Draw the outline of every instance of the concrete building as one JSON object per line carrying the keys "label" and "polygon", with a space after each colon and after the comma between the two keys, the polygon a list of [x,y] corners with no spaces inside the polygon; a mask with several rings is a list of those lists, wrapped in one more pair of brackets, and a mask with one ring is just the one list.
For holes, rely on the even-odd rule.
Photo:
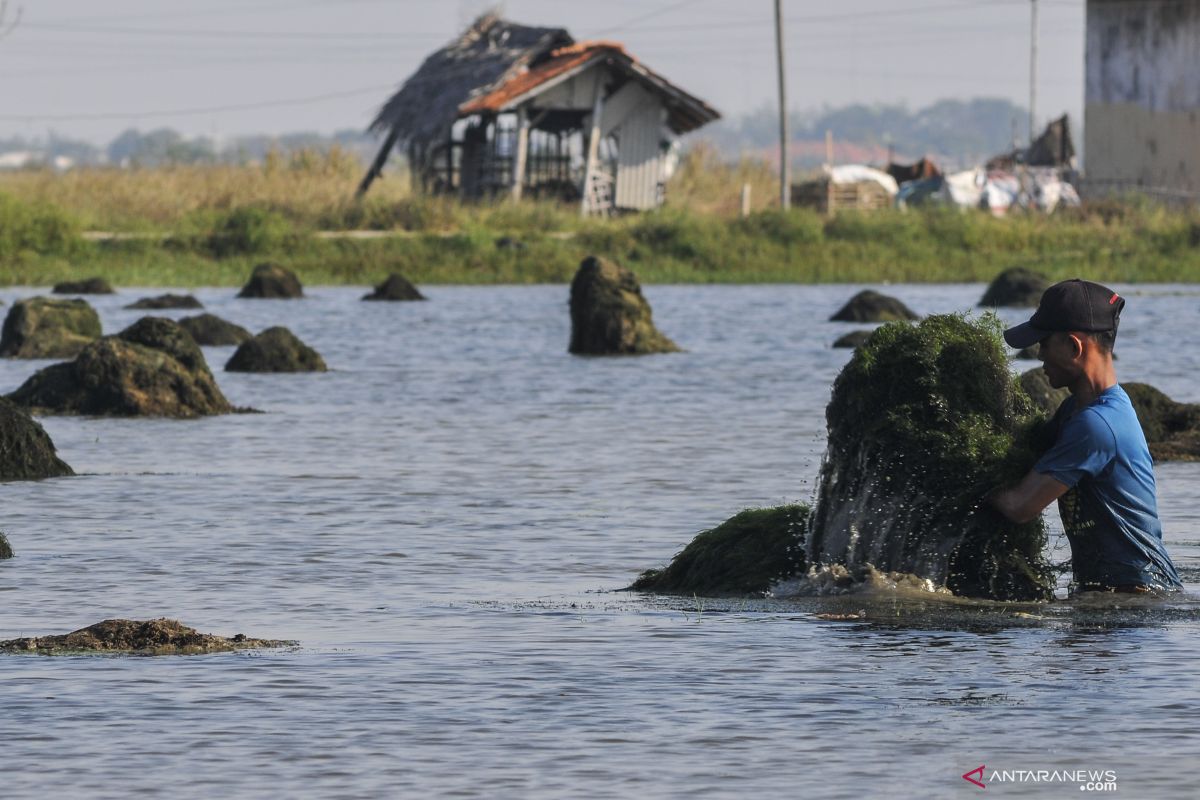
{"label": "concrete building", "polygon": [[1136,190],[1167,200],[1192,201],[1200,198],[1200,2],[1189,0],[1088,0],[1086,35],[1086,82],[1084,132],[1084,155],[1089,194]]}

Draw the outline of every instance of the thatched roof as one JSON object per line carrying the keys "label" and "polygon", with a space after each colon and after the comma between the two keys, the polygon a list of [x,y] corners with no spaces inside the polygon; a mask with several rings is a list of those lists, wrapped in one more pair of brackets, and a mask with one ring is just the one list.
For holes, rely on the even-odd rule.
{"label": "thatched roof", "polygon": [[458,117],[460,105],[502,83],[538,57],[555,49],[573,44],[573,40],[565,29],[531,27],[504,21],[494,14],[485,14],[476,20],[460,38],[428,57],[418,70],[382,108],[370,126],[372,132],[394,131],[401,142],[424,141],[442,137]]}

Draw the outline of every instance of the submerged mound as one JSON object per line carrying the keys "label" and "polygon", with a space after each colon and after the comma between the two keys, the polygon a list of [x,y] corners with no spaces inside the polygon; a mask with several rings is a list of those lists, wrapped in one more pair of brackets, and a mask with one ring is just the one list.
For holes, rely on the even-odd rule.
{"label": "submerged mound", "polygon": [[279,265],[264,262],[254,268],[248,281],[237,296],[241,298],[282,299],[291,299],[303,297],[302,285],[295,273]]}
{"label": "submerged mound", "polygon": [[810,508],[797,504],[764,509],[746,509],[715,528],[702,532],[663,569],[643,572],[630,588],[634,590],[673,594],[713,596],[764,594],[776,583],[805,573],[804,545]]}
{"label": "submerged mound", "polygon": [[374,288],[373,292],[363,296],[362,301],[413,301],[426,299],[415,286],[399,273],[392,273],[388,278]]}
{"label": "submerged mound", "polygon": [[229,638],[201,633],[174,620],[162,618],[148,621],[109,619],[67,634],[13,639],[0,642],[0,651],[13,653],[26,652],[48,655],[87,653],[146,655],[187,655],[222,652],[256,648],[272,648],[295,645],[295,642],[249,638],[241,634]]}
{"label": "submerged mound", "polygon": [[633,355],[676,352],[679,348],[653,325],[651,306],[643,297],[637,277],[632,271],[603,258],[588,256],[582,262],[572,282],[570,294],[570,310],[572,330],[569,352],[578,355]]}
{"label": "submerged mound", "polygon": [[203,307],[200,301],[192,295],[163,294],[159,296],[142,298],[124,307],[128,309],[157,310],[164,309],[198,309]]}
{"label": "submerged mound", "polygon": [[37,480],[45,478],[74,475],[72,468],[57,457],[55,445],[43,428],[25,412],[10,401],[0,397],[0,481],[23,480]]}
{"label": "submerged mound", "polygon": [[299,339],[286,327],[276,326],[267,329],[241,344],[225,366],[226,371],[247,372],[327,372],[326,364],[318,353]]}
{"label": "submerged mound", "polygon": [[1121,385],[1129,396],[1137,414],[1152,456],[1158,461],[1200,461],[1200,404],[1176,402],[1155,387],[1141,383],[1125,383]]}
{"label": "submerged mound", "polygon": [[237,345],[253,337],[248,330],[235,324],[222,319],[215,315],[206,313],[197,316],[187,317],[178,320],[178,324],[191,335],[197,344],[205,346],[222,346]]}
{"label": "submerged mound", "polygon": [[69,294],[73,295],[92,294],[114,294],[114,289],[107,281],[99,277],[94,277],[85,280],[60,282],[52,288],[52,294]]}
{"label": "submerged mound", "polygon": [[168,319],[144,317],[115,336],[107,336],[89,345],[71,362],[53,365],[37,372],[8,397],[16,404],[39,413],[105,416],[161,416],[182,418],[231,413],[232,408],[217,386],[198,346],[180,326]]}
{"label": "submerged mound", "polygon": [[1037,307],[1043,293],[1052,283],[1042,274],[1021,267],[1006,269],[995,277],[989,285],[978,305],[988,307],[1008,306],[1017,307]]}
{"label": "submerged mound", "polygon": [[88,344],[101,336],[101,323],[95,310],[84,300],[35,297],[17,301],[7,314],[0,337],[0,356],[20,358],[69,358],[75,356]]}
{"label": "submerged mound", "polygon": [[1034,462],[1032,433],[1041,416],[1010,375],[998,320],[970,321],[958,316],[937,315],[917,325],[884,325],[856,352],[836,380],[826,414],[829,436],[807,547],[809,564],[873,565],[878,570],[908,573],[940,583],[959,595],[997,599],[1036,599],[1049,597],[1054,584],[1042,553],[1046,536],[1041,520],[1018,526],[979,505],[984,494],[996,486],[1019,479]]}
{"label": "submerged mound", "polygon": [[856,348],[864,344],[873,332],[873,330],[855,330],[843,335],[833,342],[832,348]]}
{"label": "submerged mound", "polygon": [[831,321],[860,322],[910,321],[920,320],[919,316],[898,299],[870,290],[863,290],[850,299],[840,310],[831,317]]}

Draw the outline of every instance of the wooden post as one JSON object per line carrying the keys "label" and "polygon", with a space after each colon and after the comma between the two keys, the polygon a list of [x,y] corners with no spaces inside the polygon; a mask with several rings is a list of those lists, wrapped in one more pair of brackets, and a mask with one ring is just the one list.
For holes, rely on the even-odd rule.
{"label": "wooden post", "polygon": [[581,216],[587,216],[590,210],[589,201],[592,180],[596,167],[601,127],[601,116],[603,109],[603,72],[598,70],[596,76],[596,83],[592,116],[582,191],[581,208]]}
{"label": "wooden post", "polygon": [[741,217],[745,218],[750,215],[751,207],[751,185],[748,183],[744,183],[741,190],[740,202],[741,210]]}
{"label": "wooden post", "polygon": [[[355,194],[355,199],[360,199],[366,192],[374,180],[381,175],[381,171],[398,137],[398,132],[394,128],[386,138],[385,141],[358,187]],[[414,165],[410,165],[411,170]]]}
{"label": "wooden post", "polygon": [[521,198],[525,176],[528,152],[529,132],[530,126],[526,108],[522,105],[518,110],[518,124],[516,150],[514,160],[511,193],[513,201],[519,201]]}
{"label": "wooden post", "polygon": [[783,21],[781,0],[774,0],[776,38],[778,89],[779,102],[780,164],[780,198],[781,208],[785,210],[790,209],[790,173],[789,140],[785,75]]}
{"label": "wooden post", "polygon": [[1030,48],[1030,70],[1029,147],[1032,147],[1036,133],[1037,56],[1038,38],[1038,9],[1037,0],[1031,0],[1031,25]]}

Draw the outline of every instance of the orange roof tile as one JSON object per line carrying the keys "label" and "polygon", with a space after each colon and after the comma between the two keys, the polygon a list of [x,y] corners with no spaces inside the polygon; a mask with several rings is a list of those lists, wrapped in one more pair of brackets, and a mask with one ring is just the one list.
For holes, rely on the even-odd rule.
{"label": "orange roof tile", "polygon": [[537,66],[513,77],[486,94],[463,103],[459,108],[460,114],[470,114],[490,111],[497,112],[504,108],[509,102],[526,94],[541,85],[589,61],[604,52],[617,52],[633,60],[619,43],[604,41],[581,42],[552,51],[548,60]]}

